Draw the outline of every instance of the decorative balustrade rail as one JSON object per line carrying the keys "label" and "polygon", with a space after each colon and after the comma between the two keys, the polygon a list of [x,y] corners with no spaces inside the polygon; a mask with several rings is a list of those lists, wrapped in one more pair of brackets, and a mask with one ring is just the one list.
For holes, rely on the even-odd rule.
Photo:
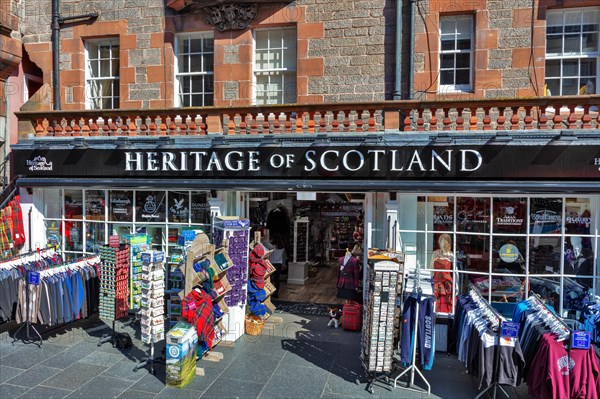
{"label": "decorative balustrade rail", "polygon": [[496,131],[503,130],[600,129],[600,96],[575,96],[571,97],[544,97],[517,99],[482,100],[422,101],[394,101],[362,103],[305,104],[235,107],[214,107],[132,110],[127,109],[66,111],[18,112],[20,138],[51,136],[55,137],[96,136],[190,136],[217,133],[228,135],[251,134],[268,134],[358,133],[389,131],[407,132],[436,131]]}

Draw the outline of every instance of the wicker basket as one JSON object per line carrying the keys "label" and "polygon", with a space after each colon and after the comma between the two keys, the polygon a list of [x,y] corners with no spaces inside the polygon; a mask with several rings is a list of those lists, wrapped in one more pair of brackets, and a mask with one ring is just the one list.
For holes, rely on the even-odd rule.
{"label": "wicker basket", "polygon": [[245,321],[245,333],[249,335],[254,336],[260,335],[264,326],[265,322],[258,317],[254,316],[246,316]]}

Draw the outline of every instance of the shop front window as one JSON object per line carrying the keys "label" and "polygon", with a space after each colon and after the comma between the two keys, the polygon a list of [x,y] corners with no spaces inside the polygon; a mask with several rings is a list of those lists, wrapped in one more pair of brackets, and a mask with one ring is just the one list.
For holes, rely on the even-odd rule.
{"label": "shop front window", "polygon": [[503,234],[526,234],[527,218],[527,198],[500,198],[493,198],[493,232]]}
{"label": "shop front window", "polygon": [[101,246],[105,244],[106,241],[105,236],[106,228],[104,223],[86,223],[86,245],[85,252],[92,253],[99,253]]}
{"label": "shop front window", "polygon": [[105,190],[86,190],[85,195],[86,217],[87,220],[104,220],[105,216],[105,205],[106,207]]}
{"label": "shop front window", "polygon": [[190,213],[189,198],[189,192],[169,192],[168,214],[168,218],[169,222],[178,223],[188,223]]}
{"label": "shop front window", "polygon": [[560,277],[543,277],[529,276],[528,290],[538,295],[544,303],[551,306],[558,313],[560,310],[560,306],[561,288]]}
{"label": "shop front window", "polygon": [[204,192],[192,192],[191,197],[191,203],[190,207],[191,215],[191,223],[200,224],[210,224],[211,221],[210,216],[210,205],[208,201],[208,193]]}
{"label": "shop front window", "polygon": [[464,232],[468,232],[489,233],[490,219],[490,198],[482,197],[457,197],[457,204],[456,208],[457,216],[457,231]]}
{"label": "shop front window", "polygon": [[70,222],[66,221],[65,224],[64,234],[65,240],[65,251],[83,251],[83,222]]}
{"label": "shop front window", "polygon": [[110,191],[109,196],[109,220],[119,222],[133,222],[133,191]]}
{"label": "shop front window", "polygon": [[492,271],[496,273],[519,274],[526,274],[526,263],[525,258],[527,237],[509,236],[493,236],[492,259]]}
{"label": "shop front window", "polygon": [[163,191],[136,191],[136,222],[165,222],[166,206],[166,193]]}
{"label": "shop front window", "polygon": [[64,190],[64,196],[65,218],[68,219],[83,219],[83,190]]}
{"label": "shop front window", "polygon": [[561,270],[560,269],[561,260],[560,259],[562,238],[553,236],[531,236],[529,239],[529,274],[560,274]]}
{"label": "shop front window", "polygon": [[562,198],[532,198],[530,202],[530,211],[529,215],[530,223],[530,227],[529,232],[532,234],[560,234],[562,231]]}
{"label": "shop front window", "polygon": [[595,198],[583,197],[585,198],[567,198],[565,206],[565,234],[582,235],[589,235],[594,233],[594,229],[596,226],[595,214],[592,214],[592,209],[597,208],[598,200]]}
{"label": "shop front window", "polygon": [[489,272],[489,237],[485,235],[457,234],[456,257],[457,255],[457,267],[459,270],[463,270],[475,272]]}
{"label": "shop front window", "polygon": [[62,201],[61,194],[62,189],[43,189],[44,210],[44,214],[46,218],[51,219],[57,219],[61,218]]}

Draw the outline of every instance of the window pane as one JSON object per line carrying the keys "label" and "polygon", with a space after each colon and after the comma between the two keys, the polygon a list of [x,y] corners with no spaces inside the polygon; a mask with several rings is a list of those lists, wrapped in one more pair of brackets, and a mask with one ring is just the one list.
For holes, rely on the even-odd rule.
{"label": "window pane", "polygon": [[457,70],[456,73],[456,84],[459,85],[466,85],[470,84],[470,71],[468,70]]}
{"label": "window pane", "polygon": [[527,212],[527,198],[510,198],[494,197],[493,214],[493,231],[496,233],[526,234]]}
{"label": "window pane", "polygon": [[202,39],[192,39],[189,41],[190,45],[190,53],[198,53],[202,51]]}
{"label": "window pane", "polygon": [[203,76],[192,76],[190,77],[191,83],[191,88],[190,92],[193,93],[202,93],[203,91],[204,85],[203,80]]}
{"label": "window pane", "polygon": [[295,69],[296,67],[296,61],[297,57],[296,50],[295,46],[284,50],[284,55],[283,66],[284,68],[288,68]]}
{"label": "window pane", "polygon": [[529,274],[556,274],[560,273],[561,244],[562,240],[560,237],[544,236],[536,236],[530,237],[529,248]]}
{"label": "window pane", "polygon": [[526,270],[525,256],[526,252],[526,237],[502,236],[494,236],[493,238],[492,271],[496,273],[525,274]]}
{"label": "window pane", "polygon": [[437,197],[428,197],[428,201],[432,208],[433,228],[434,231],[453,231],[454,219],[454,197]]}
{"label": "window pane", "polygon": [[213,106],[213,94],[211,93],[204,95],[204,106]]}
{"label": "window pane", "polygon": [[546,76],[549,77],[560,77],[560,60],[547,60],[546,63]]}
{"label": "window pane", "polygon": [[111,57],[118,60],[120,58],[119,56],[120,46],[117,44],[111,46]]}
{"label": "window pane", "polygon": [[190,96],[191,102],[191,106],[203,106],[203,95],[201,94],[194,94]]}
{"label": "window pane", "polygon": [[186,191],[182,192],[169,192],[169,201],[168,214],[169,222],[186,223],[188,222],[189,214],[189,193]]}
{"label": "window pane", "polygon": [[582,40],[583,44],[582,51],[585,52],[598,52],[598,34],[597,32],[595,33],[588,33],[584,34]]}
{"label": "window pane", "polygon": [[548,12],[547,15],[547,26],[562,26],[563,24],[563,13],[561,12]]}
{"label": "window pane", "polygon": [[453,85],[454,83],[454,70],[442,70],[440,73],[440,83],[443,85]]}
{"label": "window pane", "polygon": [[442,34],[453,33],[455,32],[455,23],[456,22],[442,19],[440,21],[441,32]]}
{"label": "window pane", "polygon": [[562,95],[577,95],[579,92],[580,87],[579,86],[579,79],[563,79],[562,82]]}
{"label": "window pane", "polygon": [[268,61],[269,55],[268,51],[264,50],[258,50],[257,49],[255,58],[256,68],[259,69],[268,69]]}
{"label": "window pane", "polygon": [[204,71],[209,72],[214,71],[214,54],[210,53],[212,54],[205,54],[204,57]]}
{"label": "window pane", "polygon": [[291,72],[285,72],[284,75],[285,79],[283,97],[283,103],[296,103],[296,84],[295,73]]}
{"label": "window pane", "polygon": [[100,45],[99,50],[99,55],[101,59],[109,59],[111,54],[111,50],[109,45]]}
{"label": "window pane", "polygon": [[256,32],[255,30],[256,45],[256,49],[267,49],[268,47],[268,32],[270,31],[264,30],[257,30]]}
{"label": "window pane", "polygon": [[565,35],[564,38],[564,53],[580,53],[581,49],[581,36],[577,34],[575,35]]}
{"label": "window pane", "polygon": [[191,223],[210,224],[210,205],[208,202],[208,193],[204,192],[193,192],[191,198]]}
{"label": "window pane", "polygon": [[456,247],[457,265],[457,269],[461,270],[481,272],[489,272],[489,236],[477,235],[456,234],[457,243]]}
{"label": "window pane", "polygon": [[459,35],[459,37],[461,36],[466,37],[470,37],[471,35],[471,19],[467,18],[462,18],[457,20],[457,31]]}
{"label": "window pane", "polygon": [[65,251],[83,251],[83,222],[65,222]]}
{"label": "window pane", "polygon": [[[46,236],[46,245],[53,248],[57,249],[62,246],[62,241],[61,222],[54,220],[45,220]],[[40,247],[44,247],[41,244]]]}
{"label": "window pane", "polygon": [[[525,295],[525,277],[509,276],[492,276],[492,302],[496,303],[495,307],[500,307],[500,310],[505,309],[506,303],[516,303],[523,299]],[[514,308],[511,306],[506,306],[506,312],[501,312],[508,317],[512,317]]]}
{"label": "window pane", "polygon": [[440,61],[440,68],[454,68],[454,59],[455,55],[453,54],[441,54]]}
{"label": "window pane", "polygon": [[83,190],[64,190],[65,210],[65,219],[83,219]]}
{"label": "window pane", "polygon": [[164,191],[136,191],[136,221],[155,222],[165,222],[165,208],[166,196]]}
{"label": "window pane", "polygon": [[109,191],[109,220],[114,221],[122,221],[131,222],[133,217],[133,191]]}
{"label": "window pane", "polygon": [[564,267],[564,274],[578,276],[590,276],[594,274],[593,266],[594,252],[592,244],[594,240],[590,237],[572,236],[566,238],[565,244]]}
{"label": "window pane", "polygon": [[547,26],[546,32],[548,34],[546,35],[553,34],[563,33],[563,27],[561,26]]}
{"label": "window pane", "polygon": [[[404,230],[414,230],[425,231],[426,209],[426,197],[412,194],[402,194],[398,196],[400,206],[399,207],[398,221],[399,229]],[[444,206],[443,202],[435,205]]]}
{"label": "window pane", "polygon": [[44,188],[42,191],[43,195],[44,207],[44,214],[46,218],[61,218],[62,209],[61,190],[59,189]]}
{"label": "window pane", "polygon": [[442,37],[441,44],[441,50],[444,51],[451,50],[455,50],[455,40],[454,36],[449,36],[451,37]]}
{"label": "window pane", "polygon": [[562,226],[562,198],[532,198],[530,201],[530,234],[556,234],[561,232]]}
{"label": "window pane", "polygon": [[596,59],[581,59],[580,62],[580,76],[584,77],[591,76],[595,76],[596,74]]}
{"label": "window pane", "polygon": [[106,203],[105,198],[105,192],[102,190],[86,190],[86,219],[91,220],[104,220],[105,214],[105,207]]}
{"label": "window pane", "polygon": [[282,52],[280,51],[270,52],[269,63],[269,68],[274,69],[279,69],[283,68]]}
{"label": "window pane", "polygon": [[205,93],[209,93],[213,92],[213,76],[211,75],[205,75],[203,78],[203,92]]}
{"label": "window pane", "polygon": [[581,11],[573,11],[571,12],[565,12],[564,23],[566,25],[577,25],[581,24],[582,20],[582,15]]}
{"label": "window pane", "polygon": [[551,36],[547,36],[546,43],[546,52],[549,54],[558,54],[562,53],[562,36],[559,36],[553,35]]}
{"label": "window pane", "polygon": [[85,251],[92,253],[99,253],[100,247],[105,244],[105,223],[86,223],[86,247]]}
{"label": "window pane", "polygon": [[202,58],[200,54],[190,55],[190,72],[202,72]]}
{"label": "window pane", "polygon": [[213,53],[214,51],[214,38],[205,38],[203,44],[204,48],[203,48],[205,53]]}
{"label": "window pane", "polygon": [[563,69],[562,76],[566,77],[567,76],[579,76],[579,60],[575,59],[576,60],[563,60]]}
{"label": "window pane", "polygon": [[471,284],[481,293],[484,298],[487,298],[490,288],[490,276],[488,275],[475,274],[465,273],[457,273],[458,277],[458,285],[460,294],[467,294],[470,289],[469,285]]}
{"label": "window pane", "polygon": [[98,46],[96,43],[92,42],[88,42],[87,44],[88,52],[88,56],[90,60],[97,60],[98,58]]}
{"label": "window pane", "polygon": [[560,286],[560,277],[529,277],[529,286],[527,292],[532,291],[540,296],[543,302],[548,306],[550,306],[558,313],[560,309],[560,295],[561,291]]}
{"label": "window pane", "polygon": [[593,233],[596,220],[596,216],[592,212],[593,210],[598,209],[597,204],[595,208],[591,203],[597,203],[597,200],[587,197],[582,198],[566,198],[565,221],[565,233],[567,234],[588,235]]}
{"label": "window pane", "polygon": [[457,231],[472,232],[489,232],[490,214],[490,198],[476,197],[457,197]]}
{"label": "window pane", "polygon": [[[563,312],[562,316],[571,319],[578,319],[585,304],[590,302],[588,294],[591,289],[593,291],[593,278],[577,278],[565,277],[563,281]],[[600,337],[600,330],[596,332],[597,336]]]}
{"label": "window pane", "polygon": [[461,50],[470,50],[471,48],[471,39],[463,39],[459,38],[457,41],[457,48]]}
{"label": "window pane", "polygon": [[560,80],[558,79],[546,79],[545,83],[546,83],[549,96],[553,96],[560,95]]}
{"label": "window pane", "polygon": [[463,53],[461,54],[457,54],[456,57],[456,67],[459,68],[470,68],[470,53]]}
{"label": "window pane", "polygon": [[283,29],[282,32],[283,36],[283,40],[284,46],[288,47],[289,48],[295,48],[296,42],[296,33],[295,29]]}
{"label": "window pane", "polygon": [[90,67],[89,73],[91,78],[98,77],[99,77],[99,61],[95,60],[91,60],[89,65]]}

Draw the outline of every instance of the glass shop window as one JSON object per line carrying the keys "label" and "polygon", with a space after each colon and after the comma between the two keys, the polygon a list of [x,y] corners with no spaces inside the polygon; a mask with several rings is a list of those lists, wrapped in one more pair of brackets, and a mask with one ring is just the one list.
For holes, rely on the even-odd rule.
{"label": "glass shop window", "polygon": [[166,193],[163,191],[136,191],[136,222],[164,222],[166,214]]}
{"label": "glass shop window", "polygon": [[456,211],[457,213],[457,231],[462,232],[466,232],[489,233],[490,229],[490,198],[480,197],[457,197]]}
{"label": "glass shop window", "polygon": [[83,190],[64,190],[65,219],[83,219]]}
{"label": "glass shop window", "polygon": [[126,222],[133,222],[133,191],[110,191],[109,196],[109,221]]}
{"label": "glass shop window", "polygon": [[562,210],[563,202],[562,198],[532,198],[530,201],[530,212],[529,217],[530,221],[530,234],[560,234],[562,231]]}

